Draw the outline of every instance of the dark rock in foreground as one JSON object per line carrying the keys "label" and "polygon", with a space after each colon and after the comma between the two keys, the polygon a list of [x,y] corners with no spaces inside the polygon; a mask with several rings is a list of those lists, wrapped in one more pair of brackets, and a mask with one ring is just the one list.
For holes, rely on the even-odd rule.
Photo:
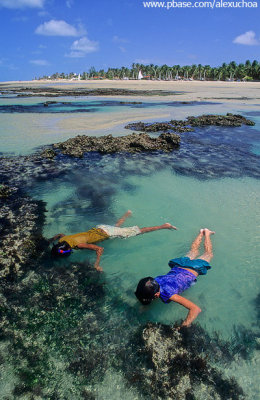
{"label": "dark rock in foreground", "polygon": [[14,279],[23,272],[24,268],[33,257],[41,255],[37,245],[42,240],[41,235],[42,225],[45,210],[44,203],[40,201],[34,201],[23,194],[15,187],[11,187],[4,185],[1,188],[9,195],[0,196],[0,278],[4,278],[8,277]]}
{"label": "dark rock in foreground", "polygon": [[178,132],[180,133],[185,132],[192,131],[194,127],[213,126],[222,126],[239,127],[243,124],[253,126],[256,124],[254,122],[238,114],[227,113],[226,115],[204,115],[196,117],[192,116],[189,117],[185,120],[172,120],[168,122],[142,123],[144,122],[131,123],[125,126],[126,129],[130,129],[145,132],[157,132],[161,131],[166,132]]}
{"label": "dark rock in foreground", "polygon": [[146,393],[147,397],[152,399],[197,400],[241,400],[245,398],[243,391],[234,378],[227,378],[217,366],[219,362],[223,365],[232,361],[233,355],[229,348],[229,343],[220,343],[219,339],[209,337],[203,329],[195,325],[190,328],[183,328],[179,331],[170,326],[161,324],[148,323],[145,328],[136,335],[134,339],[136,348],[138,349],[139,357],[135,356],[134,360],[128,357],[129,363],[125,370],[125,376],[129,383],[136,386],[141,394]]}
{"label": "dark rock in foreground", "polygon": [[54,144],[52,149],[46,149],[42,154],[43,157],[52,158],[56,155],[55,149],[60,150],[63,154],[81,158],[86,152],[99,152],[103,154],[107,153],[126,152],[130,153],[154,151],[160,150],[164,152],[169,152],[180,145],[180,138],[177,134],[165,133],[161,134],[158,138],[152,138],[147,134],[137,134],[133,134],[121,137],[114,137],[110,135],[98,137],[92,137],[84,135],[73,138],[61,143]]}
{"label": "dark rock in foreground", "polygon": [[14,191],[15,189],[3,184],[0,184],[0,199],[8,198]]}

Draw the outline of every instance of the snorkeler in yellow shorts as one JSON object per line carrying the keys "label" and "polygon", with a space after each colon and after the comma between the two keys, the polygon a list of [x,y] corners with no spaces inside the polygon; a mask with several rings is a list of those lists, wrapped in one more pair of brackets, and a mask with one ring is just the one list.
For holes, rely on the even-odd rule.
{"label": "snorkeler in yellow shorts", "polygon": [[99,225],[87,231],[70,235],[58,234],[53,237],[50,241],[54,241],[59,239],[57,244],[53,245],[51,253],[55,257],[65,257],[70,255],[74,249],[87,249],[95,251],[97,257],[94,265],[96,269],[102,271],[102,269],[99,264],[101,256],[104,250],[103,248],[94,244],[95,243],[108,239],[117,238],[126,238],[162,229],[178,229],[169,223],[158,226],[140,228],[136,226],[121,228],[121,226],[124,222],[132,213],[129,209],[117,222],[115,226],[107,225]]}

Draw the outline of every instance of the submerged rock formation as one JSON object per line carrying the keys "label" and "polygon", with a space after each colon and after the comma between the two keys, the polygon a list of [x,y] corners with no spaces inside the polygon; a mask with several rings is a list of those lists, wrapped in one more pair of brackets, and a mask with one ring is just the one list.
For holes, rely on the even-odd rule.
{"label": "submerged rock formation", "polygon": [[44,203],[40,201],[34,201],[24,194],[16,187],[10,187],[6,185],[1,185],[0,190],[0,278],[15,278],[23,272],[24,268],[33,257],[40,254],[39,243],[42,240],[41,235],[42,225],[44,217]]}
{"label": "submerged rock formation", "polygon": [[172,120],[168,122],[142,123],[144,122],[131,123],[125,126],[126,129],[130,129],[145,132],[156,132],[160,131],[167,132],[178,132],[180,133],[185,132],[192,131],[194,127],[213,126],[223,126],[238,127],[242,125],[242,124],[254,126],[255,124],[254,122],[238,114],[227,113],[226,115],[202,115],[197,117],[191,116],[184,120]]}
{"label": "submerged rock formation", "polygon": [[135,386],[150,399],[199,400],[240,400],[245,399],[245,394],[234,378],[227,378],[222,371],[223,366],[232,360],[233,352],[229,343],[222,342],[216,337],[212,339],[199,325],[194,325],[190,328],[182,328],[179,332],[176,328],[161,324],[149,323],[133,338],[136,354],[135,358],[128,356],[129,363],[125,371],[125,376],[129,383]]}
{"label": "submerged rock formation", "polygon": [[81,158],[86,152],[99,152],[103,154],[107,153],[126,152],[130,153],[143,152],[148,152],[160,150],[164,152],[169,152],[178,147],[180,143],[180,137],[175,134],[166,133],[162,134],[157,138],[153,138],[146,134],[136,134],[134,133],[130,135],[119,137],[114,137],[110,135],[98,137],[93,137],[84,135],[73,138],[61,143],[54,144],[51,150],[49,149],[42,153],[42,156],[49,158],[56,155],[55,150],[59,150],[63,154]]}
{"label": "submerged rock formation", "polygon": [[10,197],[12,193],[16,191],[16,189],[8,186],[4,184],[0,184],[0,199],[2,199]]}

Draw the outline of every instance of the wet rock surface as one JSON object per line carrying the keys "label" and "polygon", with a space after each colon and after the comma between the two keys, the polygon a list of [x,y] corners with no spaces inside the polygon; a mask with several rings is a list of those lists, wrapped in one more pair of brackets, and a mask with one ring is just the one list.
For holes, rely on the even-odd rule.
{"label": "wet rock surface", "polygon": [[151,90],[134,90],[117,88],[108,88],[86,89],[75,89],[48,87],[49,86],[36,88],[30,87],[26,87],[22,88],[18,87],[9,87],[9,88],[5,85],[1,85],[0,88],[2,95],[8,94],[7,95],[13,94],[18,96],[16,97],[30,97],[39,96],[44,97],[71,96],[75,97],[82,96],[152,96],[156,95],[161,96],[174,95],[179,95],[184,92],[179,91]]}
{"label": "wet rock surface", "polygon": [[[179,330],[168,325],[148,323],[145,328],[141,328],[132,339],[131,345],[134,350],[135,356],[129,354],[128,359],[129,363],[125,371],[125,376],[130,385],[135,385],[142,394],[146,393],[147,398],[155,399],[194,400],[245,400],[247,396],[234,378],[225,376],[222,371],[223,366],[230,364],[236,355],[242,354],[246,346],[238,335],[234,339],[234,343],[222,341],[217,335],[213,336],[208,335],[200,326],[195,324],[190,328],[183,328]],[[250,335],[254,348],[258,348],[256,336]],[[250,352],[245,356],[250,358]],[[250,336],[249,332],[243,333]]]}
{"label": "wet rock surface", "polygon": [[[75,137],[64,142],[55,144],[52,146],[53,150],[58,149],[64,154],[76,157],[82,157],[87,152],[97,151],[103,154],[107,153],[126,152],[130,153],[154,151],[159,150],[166,152],[168,152],[179,146],[180,142],[180,137],[175,134],[169,134],[162,134],[157,138],[152,138],[147,134],[133,134],[121,137],[114,137],[110,135],[98,137],[93,137],[84,135]],[[44,156],[45,152],[41,154]]]}
{"label": "wet rock surface", "polygon": [[125,126],[126,130],[127,129],[135,130],[145,132],[157,132],[161,131],[166,132],[180,132],[178,133],[193,131],[192,128],[197,127],[210,126],[239,127],[243,124],[253,126],[256,124],[254,122],[238,114],[227,113],[226,115],[202,115],[197,117],[191,116],[184,120],[172,120],[168,122],[164,122],[146,123],[142,122],[132,123]]}
{"label": "wet rock surface", "polygon": [[13,193],[17,190],[16,189],[3,184],[0,184],[0,199],[2,199],[10,197],[12,193]]}

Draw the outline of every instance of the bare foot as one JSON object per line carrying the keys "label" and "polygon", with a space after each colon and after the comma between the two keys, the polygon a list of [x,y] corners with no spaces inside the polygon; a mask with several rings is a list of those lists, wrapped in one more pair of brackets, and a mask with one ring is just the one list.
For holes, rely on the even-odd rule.
{"label": "bare foot", "polygon": [[166,223],[162,226],[166,229],[172,229],[177,230],[177,228],[169,223]]}
{"label": "bare foot", "polygon": [[130,210],[128,210],[125,214],[126,217],[128,217],[132,215],[132,211]]}
{"label": "bare foot", "polygon": [[200,234],[203,234],[204,236],[204,232],[205,228],[201,228],[203,229],[200,229]]}
{"label": "bare foot", "polygon": [[204,228],[204,234],[209,234],[207,235],[215,234],[215,231],[212,231],[207,228]]}

